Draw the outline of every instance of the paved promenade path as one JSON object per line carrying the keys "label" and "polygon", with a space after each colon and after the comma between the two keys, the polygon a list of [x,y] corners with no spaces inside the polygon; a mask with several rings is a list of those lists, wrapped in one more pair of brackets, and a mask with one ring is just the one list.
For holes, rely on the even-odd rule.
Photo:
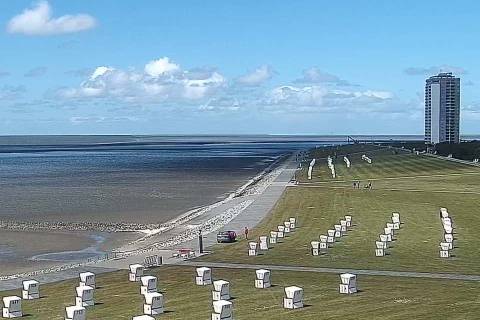
{"label": "paved promenade path", "polygon": [[246,269],[266,269],[280,271],[309,272],[342,274],[340,273],[351,273],[359,275],[382,276],[396,277],[419,278],[444,279],[454,280],[475,281],[480,281],[480,275],[466,275],[460,274],[438,273],[412,272],[378,270],[356,269],[331,268],[313,267],[290,266],[274,265],[239,264],[235,263],[222,263],[208,262],[185,261],[177,264],[179,265],[198,266],[202,266],[214,268]]}

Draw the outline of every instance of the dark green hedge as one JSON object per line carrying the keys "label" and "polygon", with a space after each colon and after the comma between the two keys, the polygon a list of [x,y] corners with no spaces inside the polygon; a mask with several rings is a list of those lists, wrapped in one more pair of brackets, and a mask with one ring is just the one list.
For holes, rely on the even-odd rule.
{"label": "dark green hedge", "polygon": [[402,142],[394,143],[390,143],[386,144],[389,145],[400,148],[404,147],[404,148],[412,150],[424,151],[428,146],[432,152],[436,151],[438,155],[447,156],[451,154],[454,158],[471,161],[472,160],[480,157],[480,141],[474,140],[475,141],[464,142],[456,144],[446,143],[441,143],[434,146],[434,147],[426,145],[423,141]]}

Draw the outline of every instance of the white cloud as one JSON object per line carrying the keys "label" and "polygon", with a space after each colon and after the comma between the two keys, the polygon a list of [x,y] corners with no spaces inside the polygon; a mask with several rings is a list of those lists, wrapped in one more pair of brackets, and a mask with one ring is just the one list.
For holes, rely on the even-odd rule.
{"label": "white cloud", "polygon": [[222,75],[217,72],[213,72],[208,78],[202,79],[187,79],[183,81],[184,86],[183,91],[183,96],[188,99],[193,99],[195,100],[199,99],[204,98],[211,89],[220,87],[227,81]]}
{"label": "white cloud", "polygon": [[368,90],[363,92],[357,93],[357,95],[359,94],[367,97],[371,97],[383,100],[389,99],[393,98],[393,94],[391,92],[385,91],[374,91]]}
{"label": "white cloud", "polygon": [[289,85],[274,88],[267,92],[264,102],[259,104],[264,110],[279,112],[317,112],[340,113],[350,114],[370,112],[383,113],[387,112],[398,113],[403,113],[407,111],[401,108],[404,104],[400,101],[395,99],[395,96],[391,92],[370,90],[360,91],[338,90],[332,90],[327,87],[318,85],[298,87]]}
{"label": "white cloud", "polygon": [[153,77],[159,77],[159,76],[175,72],[179,70],[180,69],[179,65],[176,64],[171,62],[170,61],[168,57],[164,57],[156,60],[153,60],[146,64],[144,69],[146,74],[147,74]]}
{"label": "white cloud", "polygon": [[229,112],[233,111],[237,111],[241,110],[243,106],[239,100],[235,97],[231,97],[225,96],[226,97],[212,98],[206,103],[197,108],[200,111],[215,112],[224,111]]}
{"label": "white cloud", "polygon": [[253,71],[242,76],[237,79],[237,82],[244,85],[249,86],[257,86],[262,84],[269,80],[273,77],[274,72],[272,68],[266,65],[264,65],[257,68]]}
{"label": "white cloud", "polygon": [[51,7],[47,1],[40,1],[31,8],[26,9],[20,14],[12,18],[7,25],[7,31],[10,33],[15,33],[33,36],[40,36],[57,34],[72,33],[87,30],[95,27],[97,23],[95,19],[91,16],[86,14],[64,15],[53,19]]}
{"label": "white cloud", "polygon": [[115,96],[117,97],[128,96],[129,92],[133,90],[133,86],[137,78],[135,73],[131,73],[116,69],[112,67],[102,66],[96,68],[92,73],[87,80],[82,82],[80,86],[76,88],[61,89],[60,94],[67,98],[87,98],[98,97]]}
{"label": "white cloud", "polygon": [[318,86],[299,87],[289,86],[281,86],[271,90],[271,91],[267,93],[267,100],[269,104],[273,104],[313,106],[322,106],[324,96],[327,94],[327,90],[325,88]]}
{"label": "white cloud", "polygon": [[391,92],[385,91],[374,91],[370,90],[362,91],[357,91],[337,90],[332,90],[329,94],[338,98],[369,98],[381,100],[384,100],[393,98],[393,94]]}
{"label": "white cloud", "polygon": [[90,80],[94,80],[99,77],[105,75],[107,72],[114,71],[114,68],[103,66],[99,66],[101,67],[97,67],[91,75],[90,78]]}
{"label": "white cloud", "polygon": [[214,70],[196,70],[192,72],[181,70],[179,65],[171,63],[167,57],[151,61],[143,67],[144,72],[137,72],[134,70],[124,70],[118,69],[108,66],[97,67],[87,80],[83,81],[78,88],[64,88],[59,91],[60,95],[66,98],[103,98],[112,97],[120,99],[127,102],[150,102],[154,103],[168,101],[191,101],[200,100],[208,97],[226,84],[226,79],[218,72]]}

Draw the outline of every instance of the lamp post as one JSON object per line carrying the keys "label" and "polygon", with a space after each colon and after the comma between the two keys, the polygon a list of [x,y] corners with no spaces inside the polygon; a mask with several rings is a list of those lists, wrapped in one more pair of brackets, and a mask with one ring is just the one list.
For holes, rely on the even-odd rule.
{"label": "lamp post", "polygon": [[203,254],[204,253],[203,246],[203,240],[202,231],[200,228],[198,235],[199,251],[200,254]]}

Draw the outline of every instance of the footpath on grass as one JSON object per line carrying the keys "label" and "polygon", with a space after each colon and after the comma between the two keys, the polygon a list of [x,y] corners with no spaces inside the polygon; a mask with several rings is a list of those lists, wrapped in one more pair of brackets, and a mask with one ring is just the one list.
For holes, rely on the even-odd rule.
{"label": "footpath on grass", "polygon": [[384,270],[354,269],[332,268],[313,267],[291,266],[274,265],[254,264],[226,263],[207,262],[187,261],[177,263],[177,265],[187,266],[219,268],[238,269],[266,269],[278,271],[310,272],[319,273],[332,273],[336,274],[351,273],[359,275],[380,276],[397,277],[420,278],[442,279],[472,281],[480,281],[480,275],[467,275],[459,274],[437,273],[413,272],[390,271]]}

